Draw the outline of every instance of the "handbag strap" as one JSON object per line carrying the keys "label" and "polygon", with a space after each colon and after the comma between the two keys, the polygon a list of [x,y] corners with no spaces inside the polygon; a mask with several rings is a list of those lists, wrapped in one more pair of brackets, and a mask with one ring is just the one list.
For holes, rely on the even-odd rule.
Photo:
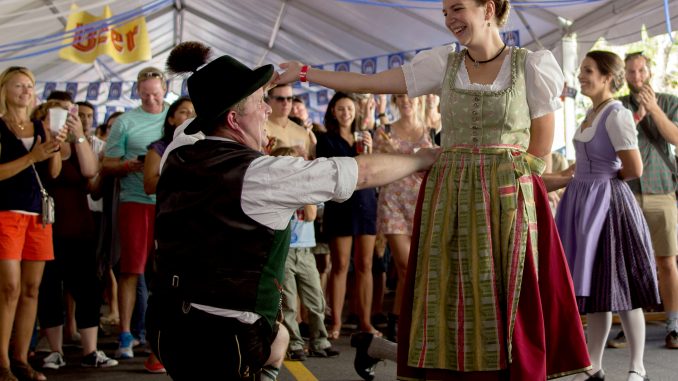
{"label": "handbag strap", "polygon": [[42,183],[39,175],[38,174],[37,170],[34,165],[34,163],[31,163],[31,166],[35,175],[40,188],[40,190],[43,196],[47,196],[48,195]]}

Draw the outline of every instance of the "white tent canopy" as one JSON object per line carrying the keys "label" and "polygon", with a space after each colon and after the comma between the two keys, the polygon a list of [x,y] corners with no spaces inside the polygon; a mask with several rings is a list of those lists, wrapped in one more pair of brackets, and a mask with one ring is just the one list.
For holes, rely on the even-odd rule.
{"label": "white tent canopy", "polygon": [[[213,47],[215,55],[230,54],[251,66],[297,59],[312,64],[326,64],[400,52],[406,52],[453,42],[453,37],[443,24],[440,2],[405,0],[158,0],[151,1],[130,0],[0,0],[4,12],[0,16],[0,69],[13,64],[31,67],[39,81],[80,82],[121,80],[132,81],[140,68],[150,65],[162,68],[170,50],[180,41],[199,40]],[[560,60],[561,38],[577,33],[580,53],[587,50],[601,35],[614,44],[622,44],[640,40],[641,25],[645,25],[650,35],[666,33],[664,0],[570,0],[577,5],[564,5],[562,0],[533,0],[534,7],[524,0],[515,3],[506,30],[520,30],[521,45],[536,51],[541,47],[552,50]],[[72,2],[96,16],[101,14],[104,6],[109,4],[115,16],[153,3],[155,10],[146,15],[153,56],[150,62],[122,65],[105,56],[100,56],[94,64],[78,64],[60,59],[54,44],[34,44],[16,49],[10,44],[63,32]],[[671,23],[678,23],[678,0],[669,0]],[[51,48],[49,53],[36,54]]]}

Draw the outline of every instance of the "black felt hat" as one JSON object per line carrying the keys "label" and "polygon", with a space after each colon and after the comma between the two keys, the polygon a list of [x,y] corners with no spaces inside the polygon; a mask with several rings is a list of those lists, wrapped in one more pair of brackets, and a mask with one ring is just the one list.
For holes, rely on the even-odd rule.
{"label": "black felt hat", "polygon": [[196,112],[197,116],[185,129],[185,134],[193,134],[200,131],[228,111],[229,108],[250,95],[270,81],[274,73],[273,65],[266,65],[253,70],[229,55],[224,55],[210,62],[193,73],[187,80],[188,91]]}

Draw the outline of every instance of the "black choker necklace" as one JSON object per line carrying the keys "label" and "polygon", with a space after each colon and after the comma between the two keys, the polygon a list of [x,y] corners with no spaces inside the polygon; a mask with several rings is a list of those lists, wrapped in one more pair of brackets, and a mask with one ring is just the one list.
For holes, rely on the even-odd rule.
{"label": "black choker necklace", "polygon": [[506,47],[508,45],[504,44],[497,54],[493,57],[487,60],[482,61],[478,61],[473,58],[470,54],[467,48],[466,53],[466,54],[473,63],[474,68],[478,68],[480,64],[482,64],[490,62],[494,60],[500,56]]}

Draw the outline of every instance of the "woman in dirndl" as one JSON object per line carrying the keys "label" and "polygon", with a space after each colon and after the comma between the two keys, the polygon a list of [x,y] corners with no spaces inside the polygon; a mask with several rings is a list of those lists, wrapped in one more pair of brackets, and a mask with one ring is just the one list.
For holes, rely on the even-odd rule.
{"label": "woman in dirndl", "polygon": [[412,97],[433,93],[441,95],[442,133],[442,154],[426,177],[420,192],[398,334],[398,380],[544,380],[591,369],[572,285],[559,237],[550,210],[541,174],[545,166],[540,157],[550,153],[554,128],[554,112],[561,104],[559,99],[564,83],[562,72],[551,53],[505,46],[498,31],[506,23],[510,6],[507,0],[442,0],[445,24],[465,49],[459,52],[451,45],[420,52],[409,64],[372,75],[323,71],[297,62],[282,63],[284,71],[277,82],[289,82],[300,79],[343,91],[406,94]]}
{"label": "woman in dirndl", "polygon": [[643,165],[638,146],[637,132],[631,111],[614,99],[613,94],[624,85],[624,63],[615,53],[592,50],[581,63],[579,78],[582,93],[592,100],[593,105],[573,137],[576,151],[576,170],[559,204],[556,220],[572,275],[580,313],[587,316],[588,347],[593,369],[577,376],[574,380],[603,380],[602,358],[612,320],[612,311],[618,311],[628,341],[631,357],[628,381],[646,380],[643,356],[645,341],[645,323],[642,307],[655,307],[659,302],[655,264],[649,231],[641,210],[625,180],[642,176]]}

